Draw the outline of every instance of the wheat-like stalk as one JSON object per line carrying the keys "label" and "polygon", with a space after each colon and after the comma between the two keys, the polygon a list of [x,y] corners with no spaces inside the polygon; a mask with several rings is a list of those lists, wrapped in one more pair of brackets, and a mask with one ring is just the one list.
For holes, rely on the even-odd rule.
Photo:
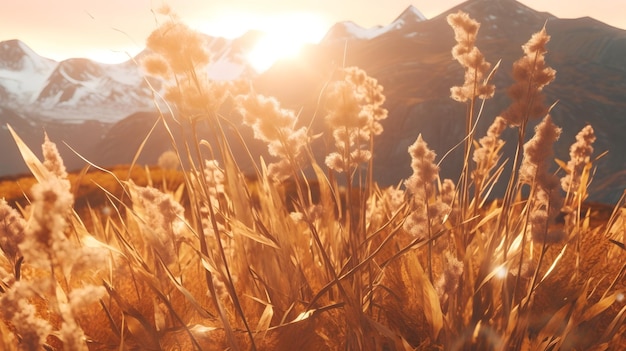
{"label": "wheat-like stalk", "polygon": [[[372,179],[375,138],[381,134],[386,113],[382,86],[358,67],[345,67],[327,87],[324,107],[332,149],[320,165],[310,143],[320,137],[293,111],[283,108],[276,98],[257,95],[244,84],[211,82],[200,73],[210,58],[203,50],[202,38],[172,16],[148,38],[148,46],[155,53],[144,61],[147,71],[167,79],[165,106],[160,100],[156,106],[177,116],[173,122],[163,114],[158,122],[166,128],[172,146],[155,167],[68,174],[54,144],[46,136],[43,145],[44,161],[39,160],[13,130],[9,128],[35,180],[24,202],[21,193],[0,202],[0,349],[133,350],[226,350],[500,350],[619,349],[626,347],[625,221],[623,200],[605,220],[583,206],[594,165],[592,126],[582,129],[570,151],[570,162],[557,161],[565,173],[561,181],[552,170],[552,148],[560,133],[543,103],[542,90],[555,76],[545,63],[547,32],[543,27],[524,47],[524,57],[514,65],[513,105],[495,118],[486,135],[476,140],[475,126],[486,100],[496,92],[490,80],[496,74],[475,45],[479,24],[462,12],[448,17],[457,41],[452,54],[465,68],[464,84],[452,89],[452,98],[467,104],[464,168],[457,181],[440,178],[437,156],[420,134],[410,149],[412,175],[397,186],[382,188]],[[255,138],[267,144],[270,159],[235,160],[231,146],[247,143],[241,134],[227,132],[240,126],[252,128]],[[507,126],[518,127],[517,152],[511,170],[503,166],[501,135]],[[503,199],[494,199],[491,190],[501,181],[507,188]],[[525,136],[528,120],[542,117],[531,138]],[[243,162],[254,163],[254,174],[245,174],[238,166]],[[224,116],[226,101],[238,113]],[[200,134],[203,125],[209,125],[210,137]]]}

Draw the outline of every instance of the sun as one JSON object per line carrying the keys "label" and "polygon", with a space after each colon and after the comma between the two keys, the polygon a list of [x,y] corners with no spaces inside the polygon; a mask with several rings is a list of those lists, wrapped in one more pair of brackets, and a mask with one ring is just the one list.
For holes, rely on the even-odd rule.
{"label": "sun", "polygon": [[283,59],[292,59],[297,58],[302,48],[307,43],[303,39],[294,35],[288,35],[288,33],[269,33],[263,35],[256,44],[251,51],[245,55],[250,65],[254,68],[256,72],[261,73],[267,70],[277,61]]}
{"label": "sun", "polygon": [[329,21],[322,15],[306,12],[257,13],[243,12],[223,12],[219,16],[201,26],[204,32],[231,38],[240,36],[249,30],[258,30],[264,34],[248,53],[244,53],[248,63],[259,73],[266,71],[279,59],[295,59],[305,44],[317,43],[323,38],[330,26]]}

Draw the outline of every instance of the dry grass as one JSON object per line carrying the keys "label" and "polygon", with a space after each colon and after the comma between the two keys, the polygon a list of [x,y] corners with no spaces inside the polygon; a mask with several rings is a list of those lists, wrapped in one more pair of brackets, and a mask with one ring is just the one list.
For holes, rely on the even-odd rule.
{"label": "dry grass", "polygon": [[[555,350],[559,349],[600,350],[626,348],[626,283],[626,236],[624,200],[617,204],[611,215],[601,216],[583,205],[594,165],[592,137],[582,138],[556,174],[548,170],[552,164],[551,147],[561,130],[553,125],[540,98],[542,89],[554,76],[543,60],[546,31],[539,31],[525,47],[525,56],[513,67],[519,80],[511,93],[514,104],[494,124],[485,137],[475,138],[474,124],[480,117],[480,107],[494,93],[490,81],[495,72],[473,45],[479,26],[468,17],[460,13],[449,18],[459,42],[453,53],[466,70],[464,85],[452,89],[453,98],[468,105],[465,167],[457,180],[440,180],[435,155],[420,135],[411,149],[413,175],[399,186],[381,189],[372,179],[374,140],[383,131],[379,121],[386,117],[381,86],[358,68],[343,69],[338,80],[329,84],[327,118],[335,146],[323,165],[317,164],[308,145],[315,137],[293,111],[283,109],[275,99],[257,96],[237,85],[207,82],[195,73],[209,57],[199,52],[197,35],[175,20],[155,32],[148,43],[158,56],[149,60],[155,73],[166,75],[178,84],[167,89],[181,124],[188,123],[194,132],[199,123],[210,123],[214,145],[192,133],[184,145],[171,145],[182,171],[151,170],[138,175],[121,170],[67,174],[52,142],[44,141],[44,162],[37,159],[15,133],[14,137],[36,181],[19,180],[20,190],[2,185],[2,194],[12,203],[0,202],[0,346],[4,349],[174,350],[179,349],[224,350]],[[257,138],[266,142],[276,163],[255,160],[258,167],[252,181],[239,170],[223,131],[231,122],[218,113],[220,104],[231,99]],[[518,152],[508,172],[501,157],[500,133],[507,123],[519,129]],[[504,199],[487,201],[496,182],[508,184]],[[534,118],[543,118],[532,138],[526,138],[524,126]],[[27,193],[29,202],[14,202]],[[172,134],[179,126],[165,125]],[[78,201],[88,197],[90,207]]]}

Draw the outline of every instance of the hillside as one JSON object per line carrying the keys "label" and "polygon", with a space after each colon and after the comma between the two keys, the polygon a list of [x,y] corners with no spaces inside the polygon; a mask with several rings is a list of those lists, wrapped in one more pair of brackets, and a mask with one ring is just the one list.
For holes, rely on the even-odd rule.
{"label": "hillside", "polygon": [[[500,68],[494,78],[497,90],[495,97],[487,102],[475,135],[481,136],[494,118],[510,104],[506,92],[512,81],[511,66],[522,54],[521,45],[545,25],[551,40],[548,45],[547,63],[557,71],[557,79],[545,89],[547,104],[558,102],[552,113],[554,121],[564,129],[556,150],[556,158],[567,159],[569,146],[580,129],[590,123],[597,134],[596,155],[609,150],[608,155],[599,161],[592,192],[596,201],[615,202],[623,190],[626,167],[626,139],[621,135],[626,128],[626,62],[626,31],[614,28],[590,18],[560,19],[550,14],[536,11],[513,0],[470,0],[429,20],[411,5],[391,23],[371,28],[363,28],[352,22],[337,23],[319,44],[306,47],[300,61],[281,61],[259,76],[249,76],[256,91],[262,94],[276,96],[285,106],[301,112],[301,122],[306,125],[312,121],[313,133],[322,129],[324,111],[323,88],[339,66],[360,66],[384,86],[389,117],[383,124],[385,131],[376,141],[375,177],[382,184],[395,184],[409,175],[407,147],[420,132],[440,157],[464,138],[464,125],[460,121],[467,107],[449,98],[449,88],[462,82],[462,68],[452,58],[450,50],[454,43],[453,33],[445,19],[447,14],[463,10],[481,23],[477,45],[492,65],[501,60]],[[54,140],[65,142],[98,164],[107,165],[129,162],[137,151],[135,147],[159,118],[147,106],[151,104],[144,87],[128,85],[109,89],[115,80],[99,78],[97,85],[93,77],[113,77],[120,67],[103,67],[79,60],[70,60],[56,65],[24,48],[23,43],[4,43],[2,47],[13,48],[0,55],[0,122],[12,124],[35,150],[41,141],[43,128]],[[62,111],[56,118],[42,118],[13,103],[15,99],[6,97],[27,91],[24,84],[9,80],[7,71],[15,76],[21,71],[49,84],[30,99],[47,114]],[[214,74],[225,70],[216,69],[231,57],[254,41],[254,32],[234,41],[212,39],[207,45],[216,62]],[[151,148],[140,157],[140,162],[154,163],[159,154],[170,147],[164,140],[164,130],[158,125],[150,142]],[[143,108],[131,103],[123,119],[102,118],[113,111],[108,108],[133,96],[142,99]],[[1,155],[0,174],[21,173],[26,169],[10,151]],[[441,166],[444,176],[451,177],[459,172],[460,152],[451,152]],[[80,168],[85,164],[67,149],[62,147],[70,168]],[[237,126],[241,126],[240,116],[227,108],[221,112]],[[314,147],[320,158],[326,153],[329,135]],[[5,129],[1,130],[0,144],[12,151]],[[70,113],[71,102],[81,102],[83,107]],[[504,133],[507,140],[515,138],[513,129]],[[89,87],[105,94],[95,95],[86,92]],[[243,136],[252,136],[246,128],[239,128]],[[70,118],[77,126],[68,127],[65,117]],[[509,158],[513,155],[510,148],[504,151]],[[78,110],[83,119],[75,119]],[[88,112],[83,106],[93,107]]]}

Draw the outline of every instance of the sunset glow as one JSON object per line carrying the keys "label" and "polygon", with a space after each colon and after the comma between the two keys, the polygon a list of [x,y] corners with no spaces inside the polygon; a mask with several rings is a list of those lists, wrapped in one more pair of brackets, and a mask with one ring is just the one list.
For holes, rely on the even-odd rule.
{"label": "sunset glow", "polygon": [[[180,19],[194,29],[213,36],[221,36],[232,39],[240,36],[249,30],[259,30],[268,33],[268,41],[276,43],[262,45],[275,48],[280,41],[292,48],[283,50],[290,52],[300,45],[284,38],[285,33],[296,33],[303,42],[318,42],[333,24],[342,21],[351,21],[365,28],[389,24],[409,5],[413,5],[429,19],[459,4],[464,0],[429,1],[425,0],[397,0],[364,3],[356,0],[334,1],[327,0],[313,1],[293,1],[281,0],[210,2],[199,0],[161,0],[105,2],[97,0],[60,0],[54,1],[22,0],[18,1],[5,1],[0,12],[0,40],[20,39],[40,55],[59,61],[74,57],[83,57],[106,63],[124,62],[144,49],[147,36],[158,26],[155,13],[160,6],[167,4]],[[539,11],[547,11],[558,17],[567,18],[589,16],[619,28],[626,28],[623,1],[599,0],[592,2],[556,0],[548,2],[541,0],[520,0],[521,3]],[[265,61],[273,61],[269,57],[270,52],[278,54],[277,49],[262,49],[260,45],[259,51],[264,53]]]}
{"label": "sunset glow", "polygon": [[0,0],[0,299],[0,350],[250,350],[254,351],[463,350],[626,350],[626,0],[212,0]]}
{"label": "sunset glow", "polygon": [[302,47],[306,44],[316,43],[320,41],[328,30],[330,23],[322,17],[311,13],[298,12],[290,13],[268,14],[238,13],[229,13],[223,14],[215,20],[197,24],[191,24],[195,29],[208,34],[222,36],[228,38],[234,38],[242,35],[251,28],[263,32],[263,36],[250,52],[246,56],[250,63],[257,72],[262,72],[266,70],[275,62],[280,59],[292,59],[297,57]]}
{"label": "sunset glow", "polygon": [[304,43],[297,38],[284,37],[277,35],[266,35],[259,41],[252,51],[247,54],[247,59],[257,72],[262,72],[270,68],[273,63],[280,59],[289,58],[289,59],[297,57],[300,50]]}

